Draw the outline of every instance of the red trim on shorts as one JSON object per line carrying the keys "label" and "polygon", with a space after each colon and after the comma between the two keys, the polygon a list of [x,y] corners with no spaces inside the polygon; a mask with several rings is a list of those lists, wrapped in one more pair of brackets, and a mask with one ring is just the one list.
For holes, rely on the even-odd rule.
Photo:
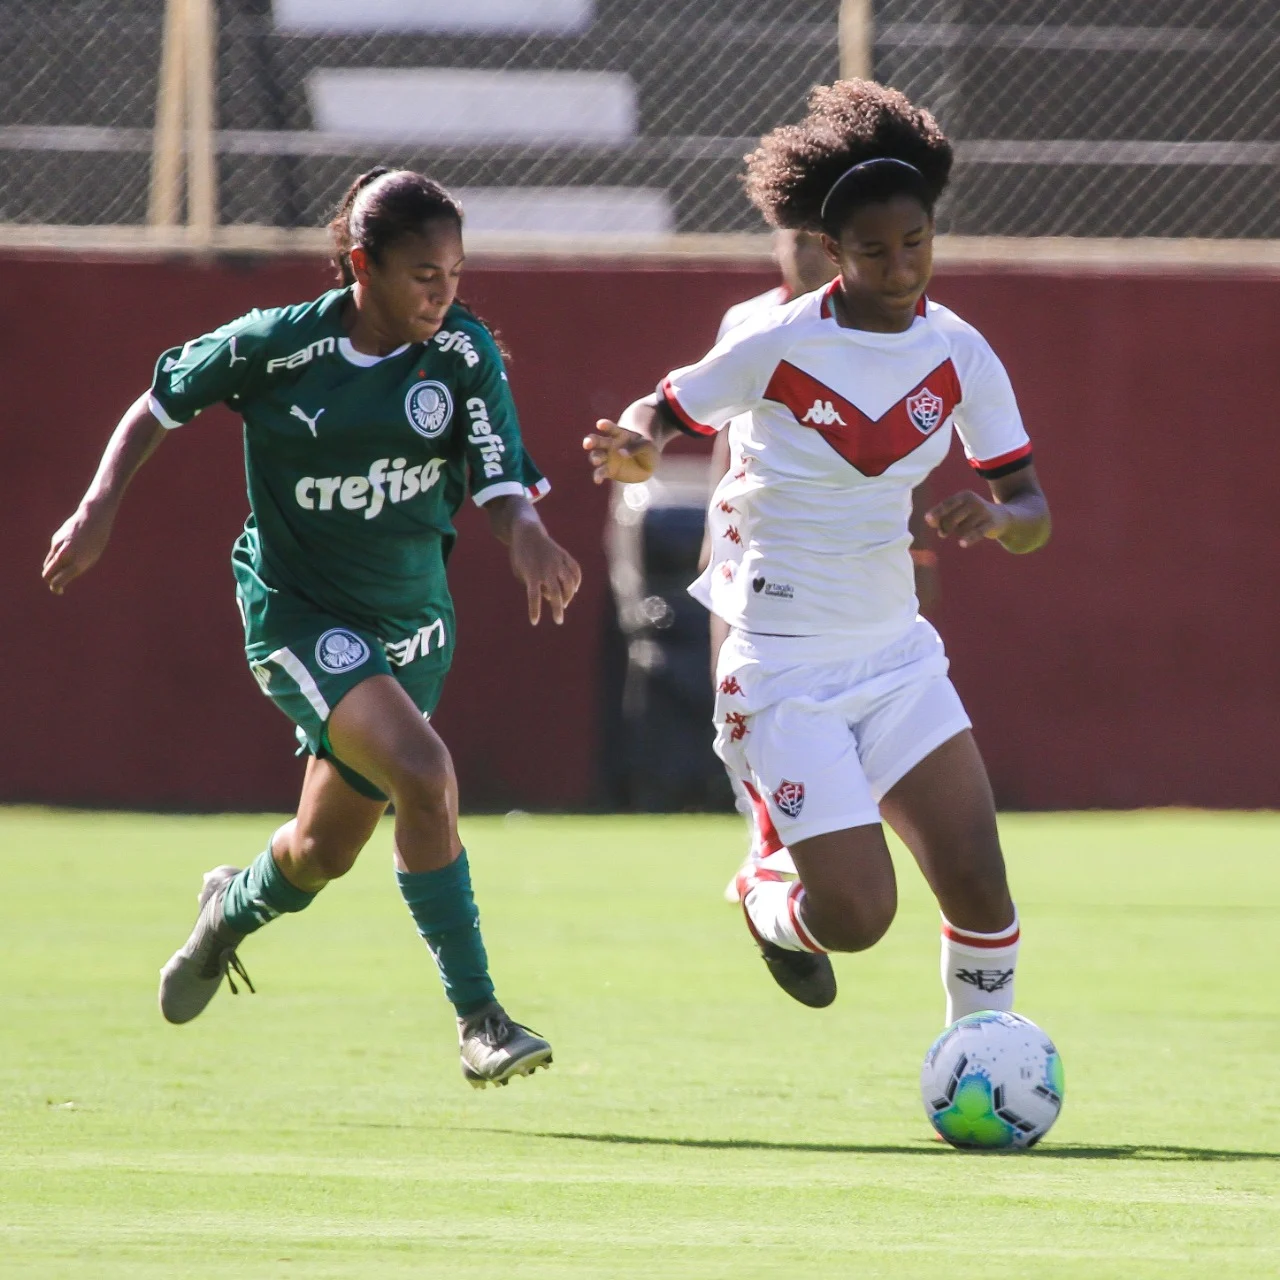
{"label": "red trim on shorts", "polygon": [[716,428],[699,422],[690,416],[680,404],[676,396],[669,377],[664,377],[659,385],[659,390],[665,402],[682,424],[691,431],[703,436],[713,436],[717,434]]}
{"label": "red trim on shorts", "polygon": [[773,824],[766,803],[751,783],[743,781],[742,785],[747,794],[752,806],[755,825],[759,843],[760,856],[764,857],[780,851],[786,847]]}
{"label": "red trim on shorts", "polygon": [[984,471],[997,468],[1022,459],[1032,454],[1032,446],[1029,442],[1022,446],[994,458],[983,460],[972,458],[968,459],[969,465],[976,470]]}
{"label": "red trim on shorts", "polygon": [[787,897],[787,904],[789,916],[792,926],[800,941],[809,951],[825,955],[825,949],[817,941],[802,921],[799,908],[799,900],[804,894],[804,888],[802,883],[796,882],[789,891]]}
{"label": "red trim on shorts", "polygon": [[996,936],[971,934],[960,930],[944,921],[942,925],[942,933],[944,937],[961,945],[982,949],[1005,949],[1018,942],[1020,935],[1020,928],[1016,921],[1010,928],[1011,931]]}

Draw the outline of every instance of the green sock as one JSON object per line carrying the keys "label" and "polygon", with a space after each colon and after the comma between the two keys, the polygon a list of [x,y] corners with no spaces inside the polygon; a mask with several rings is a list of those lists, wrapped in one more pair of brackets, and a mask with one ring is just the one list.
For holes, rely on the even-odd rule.
{"label": "green sock", "polygon": [[296,888],[283,876],[269,847],[250,866],[239,873],[228,885],[223,904],[223,916],[232,929],[241,934],[251,934],[281,914],[301,911],[309,905],[317,894]]}
{"label": "green sock", "polygon": [[417,926],[439,969],[446,995],[461,1018],[473,1013],[494,1000],[494,988],[488,972],[488,963],[479,925],[479,915],[472,892],[467,855],[464,849],[453,863],[439,870],[419,873],[396,871],[398,884]]}

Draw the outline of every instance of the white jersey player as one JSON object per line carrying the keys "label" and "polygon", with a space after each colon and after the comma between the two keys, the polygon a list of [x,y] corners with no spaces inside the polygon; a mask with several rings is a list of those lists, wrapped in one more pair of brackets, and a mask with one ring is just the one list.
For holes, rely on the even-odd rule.
{"label": "white jersey player", "polygon": [[678,431],[707,436],[728,427],[732,461],[710,504],[713,555],[691,591],[732,629],[718,659],[716,750],[753,797],[761,827],[792,852],[799,881],[749,862],[737,879],[746,921],[774,978],[793,998],[819,1008],[837,993],[828,951],[862,951],[882,937],[896,912],[896,882],[880,822],[888,820],[914,854],[942,908],[946,1021],[980,1009],[1010,1009],[1020,927],[1005,876],[990,788],[938,634],[919,614],[909,551],[911,491],[943,460],[954,430],[991,497],[964,490],[936,505],[925,518],[936,533],[969,548],[991,539],[1018,553],[1034,550],[1049,537],[1049,515],[1008,376],[992,349],[974,328],[924,295],[932,268],[933,210],[951,172],[951,148],[932,117],[892,90],[856,79],[816,89],[805,121],[768,134],[748,160],[747,193],[773,225],[816,230],[838,275],[831,285],[760,314],[731,332],[700,360],[671,372],[656,390],[584,440],[598,481],[640,482],[653,473],[661,446]]}

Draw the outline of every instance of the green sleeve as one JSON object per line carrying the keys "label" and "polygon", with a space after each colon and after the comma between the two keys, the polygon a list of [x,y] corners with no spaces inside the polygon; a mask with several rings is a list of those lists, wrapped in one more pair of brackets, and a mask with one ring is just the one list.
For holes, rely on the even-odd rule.
{"label": "green sleeve", "polygon": [[211,332],[163,353],[157,363],[150,391],[150,409],[158,420],[167,427],[177,427],[190,421],[205,408],[224,401],[238,409],[240,400],[260,370],[264,345],[264,314],[256,310]]}
{"label": "green sleeve", "polygon": [[462,410],[468,483],[473,500],[480,506],[495,498],[511,494],[524,494],[534,501],[548,493],[550,486],[524,448],[517,415],[502,357],[488,332],[477,325],[472,341],[479,360],[469,371]]}

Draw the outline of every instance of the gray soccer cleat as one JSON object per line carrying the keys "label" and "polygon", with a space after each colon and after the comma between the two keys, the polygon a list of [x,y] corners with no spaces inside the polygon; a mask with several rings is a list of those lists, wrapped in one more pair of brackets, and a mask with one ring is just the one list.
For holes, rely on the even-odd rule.
{"label": "gray soccer cleat", "polygon": [[255,990],[235,952],[244,936],[229,928],[224,919],[222,908],[227,885],[239,872],[240,868],[224,865],[205,873],[198,901],[200,909],[195,926],[185,945],[162,967],[159,991],[160,1009],[166,1020],[175,1024],[187,1023],[201,1013],[217,991],[225,975],[233,994],[239,994],[232,974],[239,976],[251,993]]}
{"label": "gray soccer cleat", "polygon": [[549,1067],[552,1062],[552,1050],[550,1044],[528,1028],[513,1021],[498,1003],[494,1002],[465,1018],[458,1018],[461,1063],[464,1076],[474,1088],[484,1088],[487,1084],[506,1085],[513,1076],[531,1074],[539,1067]]}

